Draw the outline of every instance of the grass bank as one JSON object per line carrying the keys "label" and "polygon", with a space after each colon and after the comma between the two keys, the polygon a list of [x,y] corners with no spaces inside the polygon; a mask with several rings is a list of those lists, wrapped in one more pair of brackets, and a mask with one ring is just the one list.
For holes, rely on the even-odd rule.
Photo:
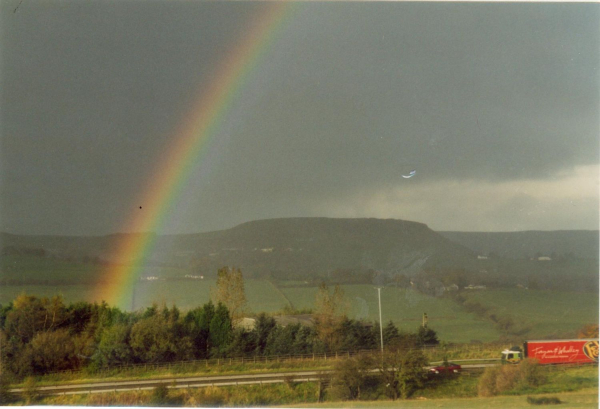
{"label": "grass bank", "polygon": [[268,405],[299,407],[443,407],[479,408],[481,407],[502,408],[532,407],[527,401],[527,397],[557,397],[562,403],[559,408],[589,408],[598,406],[598,368],[594,366],[579,368],[547,369],[547,382],[535,388],[526,388],[511,390],[499,396],[485,398],[477,396],[478,376],[461,376],[439,382],[429,382],[426,387],[416,392],[411,399],[392,402],[388,400],[380,390],[366,394],[375,401],[335,401],[325,393],[325,403],[317,403],[318,387],[317,383],[286,383],[266,385],[249,385],[237,387],[223,387],[171,389],[159,398],[164,401],[158,402],[155,391],[125,392],[117,393],[67,396],[49,396],[41,398],[34,403],[45,405],[141,406],[145,405],[194,406],[270,406]]}

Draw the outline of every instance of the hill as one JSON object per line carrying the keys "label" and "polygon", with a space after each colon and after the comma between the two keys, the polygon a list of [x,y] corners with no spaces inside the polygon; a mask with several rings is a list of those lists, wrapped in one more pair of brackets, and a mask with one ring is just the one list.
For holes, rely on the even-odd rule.
{"label": "hill", "polygon": [[541,256],[547,256],[598,259],[599,255],[599,232],[582,230],[563,230],[561,231],[533,231],[511,232],[467,232],[445,231],[438,233],[442,236],[466,247],[479,254],[486,254],[495,253],[500,256],[514,259]]}
{"label": "hill", "polygon": [[200,270],[209,271],[223,265],[234,265],[253,275],[268,274],[303,277],[307,274],[326,274],[338,269],[361,270],[376,270],[390,274],[401,272],[411,276],[425,266],[466,266],[474,262],[475,254],[461,245],[451,242],[430,229],[425,224],[400,220],[308,218],[288,218],[255,221],[242,224],[231,229],[215,232],[190,235],[164,236],[158,238],[155,256],[159,260],[175,262],[188,259]]}
{"label": "hill", "polygon": [[[434,232],[424,224],[410,221],[387,219],[282,218],[247,222],[226,230],[194,234],[157,236],[141,276],[156,276],[169,279],[182,279],[187,275],[215,276],[218,268],[226,265],[241,268],[246,278],[266,278],[280,280],[298,280],[301,285],[323,279],[341,283],[370,283],[404,279],[394,283],[406,287],[408,276],[416,284],[435,293],[440,286],[454,284],[479,284],[497,287],[531,286],[536,288],[578,291],[592,291],[598,288],[598,232],[581,231],[494,233]],[[106,263],[126,263],[130,260],[118,260],[114,248],[127,233],[94,237],[28,236],[1,234],[2,253],[0,281],[4,283],[26,284],[85,283],[102,281]],[[556,257],[549,261],[530,260],[536,253]],[[487,259],[477,258],[482,254],[489,255]]]}

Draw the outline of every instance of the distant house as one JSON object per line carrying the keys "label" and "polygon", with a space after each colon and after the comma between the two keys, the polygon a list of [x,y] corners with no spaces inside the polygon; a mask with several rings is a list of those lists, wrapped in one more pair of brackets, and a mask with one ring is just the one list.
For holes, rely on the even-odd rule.
{"label": "distant house", "polygon": [[464,287],[464,289],[469,290],[485,290],[486,288],[486,286],[484,285],[472,285],[471,283],[471,285]]}
{"label": "distant house", "polygon": [[478,255],[477,258],[479,260],[487,260],[488,258],[487,256],[483,255]]}
{"label": "distant house", "polygon": [[455,284],[453,284],[444,288],[446,289],[444,290],[449,291],[457,291],[459,290],[459,286]]}
{"label": "distant house", "polygon": [[552,259],[550,257],[546,256],[542,256],[537,258],[538,261],[551,261]]}
{"label": "distant house", "polygon": [[256,325],[256,318],[245,317],[235,323],[235,327],[240,328],[242,328],[248,331],[250,331],[254,329]]}

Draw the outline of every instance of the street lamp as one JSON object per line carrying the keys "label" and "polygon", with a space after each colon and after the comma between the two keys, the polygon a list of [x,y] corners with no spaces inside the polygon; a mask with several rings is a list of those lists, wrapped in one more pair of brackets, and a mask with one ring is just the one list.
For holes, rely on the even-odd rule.
{"label": "street lamp", "polygon": [[379,307],[379,311],[380,331],[380,338],[381,348],[382,358],[383,356],[383,335],[382,318],[381,299],[380,293],[381,291],[381,287],[377,287],[378,293]]}

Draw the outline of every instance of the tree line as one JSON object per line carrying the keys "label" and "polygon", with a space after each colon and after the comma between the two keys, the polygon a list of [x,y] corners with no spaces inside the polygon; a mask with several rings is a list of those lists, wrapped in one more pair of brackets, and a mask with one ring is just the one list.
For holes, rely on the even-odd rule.
{"label": "tree line", "polygon": [[[271,355],[325,353],[340,351],[353,351],[379,348],[380,332],[378,323],[367,323],[347,318],[344,309],[343,294],[339,288],[332,291],[325,286],[321,287],[317,296],[313,327],[296,324],[284,326],[278,325],[274,317],[263,313],[256,315],[253,328],[245,328],[239,325],[244,303],[226,291],[223,282],[227,281],[238,295],[243,293],[243,280],[233,278],[235,270],[228,270],[222,275],[222,284],[213,295],[217,302],[210,301],[185,313],[175,307],[153,305],[141,311],[125,312],[104,302],[96,303],[81,302],[66,304],[62,297],[42,298],[30,295],[20,295],[12,302],[0,308],[1,348],[2,370],[19,378],[58,371],[86,369],[92,371],[117,365],[184,361],[222,357],[247,357]],[[410,347],[438,343],[434,330],[422,327],[415,333],[401,332],[391,321],[383,329],[384,344]],[[237,307],[234,311],[220,300],[225,293]]]}

